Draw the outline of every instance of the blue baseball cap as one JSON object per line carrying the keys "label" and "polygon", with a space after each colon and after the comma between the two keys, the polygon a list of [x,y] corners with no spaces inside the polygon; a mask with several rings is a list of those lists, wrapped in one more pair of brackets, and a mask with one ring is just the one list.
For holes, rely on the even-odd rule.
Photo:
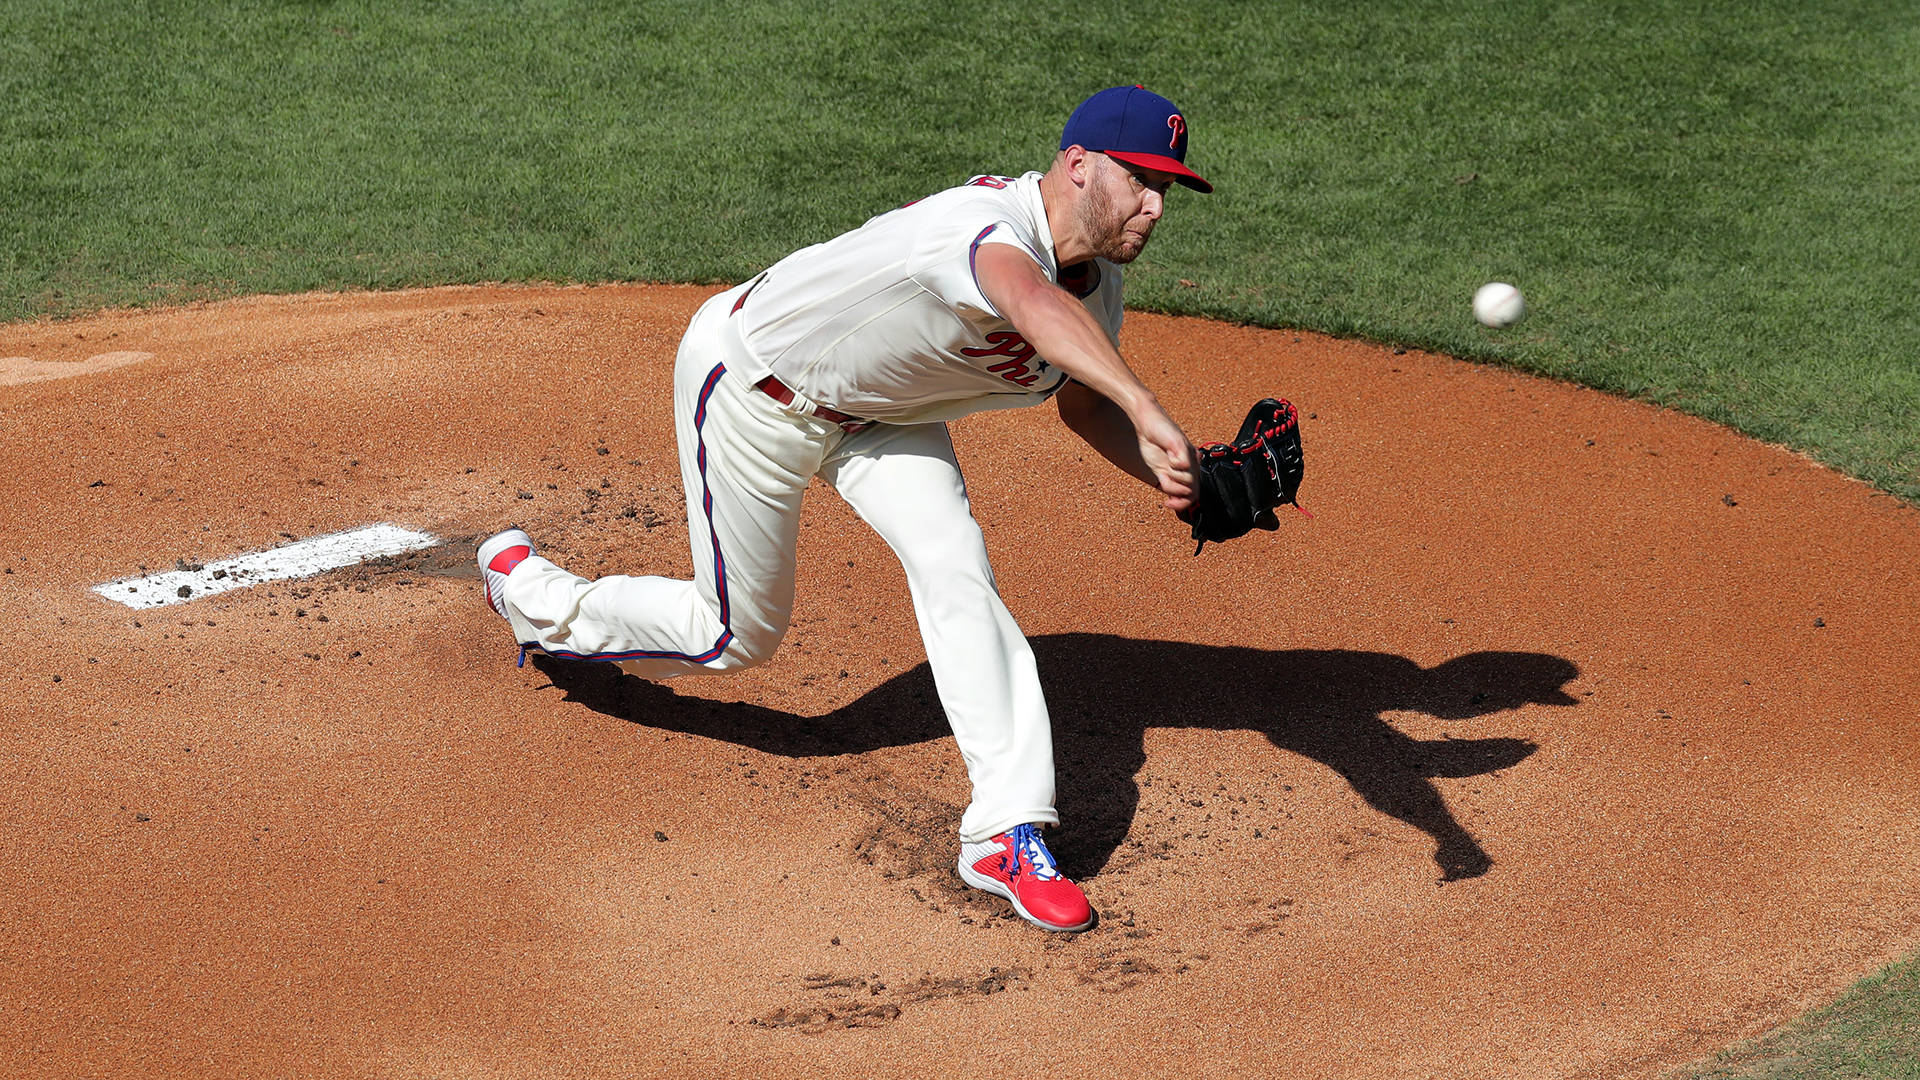
{"label": "blue baseball cap", "polygon": [[1129,164],[1173,174],[1182,185],[1204,193],[1213,191],[1212,185],[1184,165],[1188,139],[1188,123],[1172,102],[1137,85],[1115,87],[1095,93],[1078,106],[1065,125],[1060,146],[1062,150],[1074,145],[1104,154]]}

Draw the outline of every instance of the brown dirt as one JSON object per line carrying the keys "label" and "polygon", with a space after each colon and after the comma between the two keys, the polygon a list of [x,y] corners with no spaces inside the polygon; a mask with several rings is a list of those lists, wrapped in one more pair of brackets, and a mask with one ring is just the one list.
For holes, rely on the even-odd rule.
{"label": "brown dirt", "polygon": [[[775,662],[740,676],[652,686],[597,667],[513,663],[510,636],[482,602],[469,560],[474,539],[515,520],[579,572],[688,572],[666,378],[679,328],[708,289],[485,288],[261,299],[0,329],[0,537],[7,785],[0,926],[0,1074],[53,1076],[1030,1076],[1036,1054],[1072,1075],[1641,1078],[1755,1032],[1823,999],[1920,940],[1920,733],[1910,699],[1920,650],[1920,515],[1856,482],[1709,424],[1562,384],[1312,335],[1134,316],[1125,351],[1194,434],[1224,435],[1249,400],[1277,390],[1303,407],[1311,519],[1191,557],[1192,545],[1144,489],[1097,463],[1044,409],[963,420],[955,435],[1006,597],[1036,646],[1055,712],[1066,822],[1055,843],[1104,916],[1089,934],[1050,937],[957,885],[948,863],[965,776],[939,719],[897,564],[830,492],[808,502],[795,630]],[[382,520],[450,538],[418,556],[136,613],[101,600],[90,585]]]}

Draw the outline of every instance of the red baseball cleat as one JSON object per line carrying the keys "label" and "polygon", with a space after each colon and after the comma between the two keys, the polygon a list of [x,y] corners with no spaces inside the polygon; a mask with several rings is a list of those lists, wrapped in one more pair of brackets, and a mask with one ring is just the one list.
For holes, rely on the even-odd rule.
{"label": "red baseball cleat", "polygon": [[507,617],[504,596],[504,587],[507,574],[516,566],[534,553],[531,538],[522,529],[512,528],[495,535],[483,542],[478,549],[478,562],[482,572],[485,595],[490,606],[503,618]]}
{"label": "red baseball cleat", "polygon": [[1022,918],[1044,929],[1071,932],[1085,930],[1093,924],[1095,917],[1082,890],[1058,871],[1055,861],[1042,840],[1037,825],[1023,824],[980,843],[963,844],[958,867],[959,876],[969,885],[1008,898]]}

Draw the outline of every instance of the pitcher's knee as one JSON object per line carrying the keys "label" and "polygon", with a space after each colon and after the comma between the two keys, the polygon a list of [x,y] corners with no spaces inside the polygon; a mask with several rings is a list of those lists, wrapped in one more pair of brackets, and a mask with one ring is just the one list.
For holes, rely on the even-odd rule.
{"label": "pitcher's knee", "polygon": [[777,631],[735,631],[734,635],[720,656],[708,665],[712,669],[718,671],[742,670],[761,665],[772,658],[784,636],[784,628]]}

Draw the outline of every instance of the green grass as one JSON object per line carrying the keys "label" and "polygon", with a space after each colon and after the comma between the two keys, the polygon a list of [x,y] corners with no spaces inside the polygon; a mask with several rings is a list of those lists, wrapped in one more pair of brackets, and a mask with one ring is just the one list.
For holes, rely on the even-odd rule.
{"label": "green grass", "polygon": [[[1307,326],[1500,362],[1685,409],[1804,451],[1911,501],[1920,500],[1920,244],[1920,21],[1910,5],[1865,0],[1518,4],[1463,0],[1346,3],[1050,6],[987,0],[953,11],[915,4],[461,3],[118,4],[0,2],[0,321],[232,293],[496,280],[738,280],[795,247],[974,172],[1042,165],[1067,105],[1096,85],[1138,79],[1175,98],[1194,121],[1193,161],[1220,186],[1215,197],[1180,197],[1133,282],[1138,305],[1272,325]],[[1534,315],[1517,329],[1491,334],[1467,318],[1466,297],[1486,279],[1512,280],[1528,293]]]}
{"label": "green grass", "polygon": [[[1497,362],[1675,406],[1800,449],[1913,502],[1920,493],[1920,10],[1884,0],[1514,3],[1510,0],[1048,5],[1002,0],[969,4],[680,2],[130,3],[0,1],[0,320],[71,316],[98,308],[238,294],[500,280],[735,280],[881,210],[977,173],[1042,167],[1069,105],[1100,85],[1139,80],[1179,101],[1193,125],[1192,162],[1219,187],[1209,198],[1177,190],[1154,246],[1129,275],[1134,305],[1268,325],[1310,327]],[[1768,1044],[1783,1061],[1878,1060],[1853,1073],[1836,1064],[1713,1075],[1914,1077],[1916,964],[1909,961]],[[1490,278],[1521,285],[1534,313],[1514,330],[1491,333],[1469,319],[1467,297]]]}
{"label": "green grass", "polygon": [[1920,1080],[1920,957],[1913,957],[1854,987],[1834,1004],[1674,1076],[1671,1080]]}

